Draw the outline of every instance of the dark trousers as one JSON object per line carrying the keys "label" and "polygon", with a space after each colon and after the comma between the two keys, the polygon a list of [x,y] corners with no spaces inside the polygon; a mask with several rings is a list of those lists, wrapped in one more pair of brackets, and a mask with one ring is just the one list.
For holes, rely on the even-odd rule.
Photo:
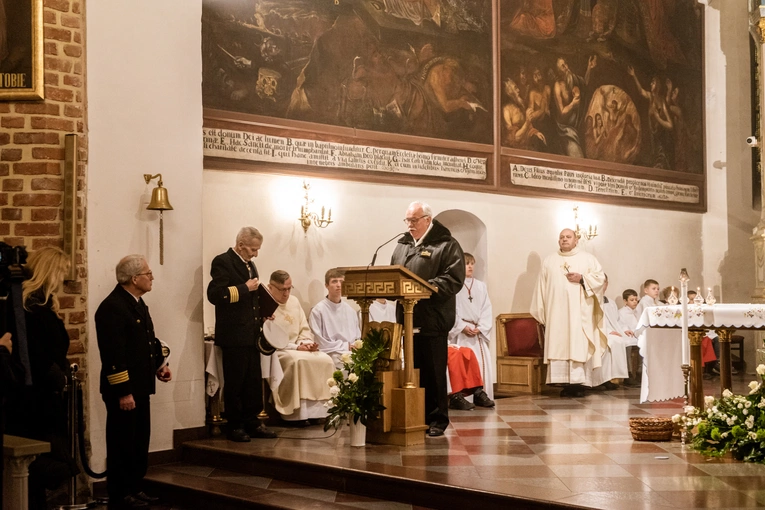
{"label": "dark trousers", "polygon": [[119,408],[119,400],[115,398],[104,399],[107,410],[106,433],[107,463],[107,489],[110,500],[116,501],[142,490],[140,484],[147,471],[149,445],[151,429],[149,397],[135,398],[136,406],[134,410],[124,411]]}
{"label": "dark trousers", "polygon": [[420,386],[425,389],[425,421],[429,426],[444,429],[449,425],[448,408],[447,383],[446,373],[447,369],[448,347],[447,334],[439,335],[429,335],[415,334],[413,343],[414,367],[420,370]]}
{"label": "dark trousers", "polygon": [[254,346],[249,347],[222,347],[222,361],[224,376],[224,407],[229,430],[258,425],[257,416],[263,407],[262,394],[262,379],[259,353]]}

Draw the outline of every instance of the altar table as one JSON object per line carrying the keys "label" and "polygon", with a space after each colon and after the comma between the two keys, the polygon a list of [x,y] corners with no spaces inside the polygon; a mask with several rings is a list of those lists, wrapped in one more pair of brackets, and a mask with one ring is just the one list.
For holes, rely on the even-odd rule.
{"label": "altar table", "polygon": [[[635,332],[638,337],[638,346],[644,361],[643,379],[641,386],[641,402],[666,400],[683,396],[684,392],[681,364],[682,341],[680,331],[682,327],[682,305],[664,305],[644,309]],[[703,305],[688,304],[689,339],[691,346],[691,373],[690,404],[699,407],[703,404],[702,380],[701,341],[706,331],[711,329],[717,332],[720,344],[721,391],[731,388],[731,372],[730,339],[735,330],[750,330],[765,329],[765,304],[725,304]]]}

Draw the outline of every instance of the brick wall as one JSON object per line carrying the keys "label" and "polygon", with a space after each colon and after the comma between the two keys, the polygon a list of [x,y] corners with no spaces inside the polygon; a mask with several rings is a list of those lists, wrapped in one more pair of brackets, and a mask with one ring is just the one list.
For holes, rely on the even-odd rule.
{"label": "brick wall", "polygon": [[43,0],[45,101],[35,102],[0,102],[0,240],[13,246],[24,245],[30,251],[49,245],[63,247],[63,188],[64,135],[74,133],[78,134],[79,160],[77,184],[77,281],[67,282],[60,296],[61,312],[71,339],[69,354],[72,360],[84,367],[86,359],[87,338],[85,226],[85,201],[87,157],[87,135],[84,44],[85,34],[84,2],[80,0]]}

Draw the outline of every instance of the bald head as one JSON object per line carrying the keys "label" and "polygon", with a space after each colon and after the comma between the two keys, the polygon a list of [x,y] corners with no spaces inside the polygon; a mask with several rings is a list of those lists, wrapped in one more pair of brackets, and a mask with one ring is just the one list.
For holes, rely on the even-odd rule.
{"label": "bald head", "polygon": [[559,247],[561,252],[568,252],[577,246],[578,240],[575,233],[572,229],[566,228],[561,231],[559,235]]}

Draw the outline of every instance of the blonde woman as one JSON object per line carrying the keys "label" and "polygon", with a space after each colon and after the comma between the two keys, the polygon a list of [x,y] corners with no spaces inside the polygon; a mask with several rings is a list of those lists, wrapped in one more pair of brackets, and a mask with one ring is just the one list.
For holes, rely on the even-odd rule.
{"label": "blonde woman", "polygon": [[[79,471],[67,451],[67,404],[64,394],[69,366],[67,355],[70,341],[64,323],[58,314],[59,304],[57,293],[62,290],[64,280],[69,268],[68,258],[61,249],[54,247],[44,247],[32,253],[26,266],[29,278],[22,284],[22,300],[26,319],[27,341],[33,386],[23,388],[19,413],[13,413],[18,421],[15,434],[52,443],[50,453],[39,456],[30,466],[29,493],[30,508],[45,508],[45,488],[54,489]],[[12,419],[9,412],[8,419]]]}

